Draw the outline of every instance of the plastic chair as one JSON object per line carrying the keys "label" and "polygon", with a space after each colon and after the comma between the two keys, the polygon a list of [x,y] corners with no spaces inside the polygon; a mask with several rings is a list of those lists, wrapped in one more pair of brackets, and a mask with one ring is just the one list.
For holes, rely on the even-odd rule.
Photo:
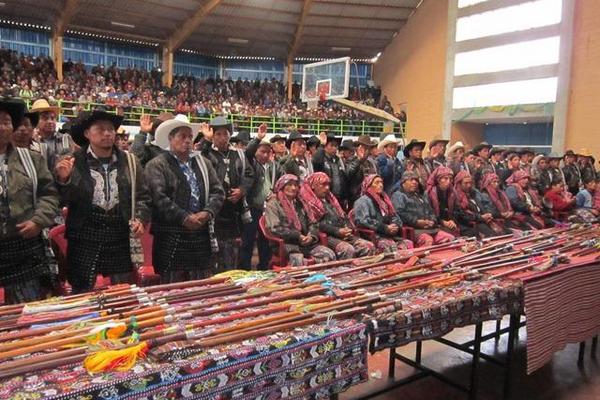
{"label": "plastic chair", "polygon": [[[285,243],[283,239],[273,235],[266,226],[266,221],[264,215],[259,218],[259,228],[264,236],[274,249],[269,265],[273,268],[287,266],[289,262],[287,251],[285,247]],[[321,245],[327,246],[327,235],[319,232],[319,240]],[[306,265],[311,265],[315,263],[314,259],[310,257],[306,257],[304,258]]]}

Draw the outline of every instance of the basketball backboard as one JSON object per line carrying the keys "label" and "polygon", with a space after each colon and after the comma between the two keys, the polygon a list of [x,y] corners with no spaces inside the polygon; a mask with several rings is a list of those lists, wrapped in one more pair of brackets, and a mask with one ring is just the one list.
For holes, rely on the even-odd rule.
{"label": "basketball backboard", "polygon": [[311,103],[330,99],[347,98],[349,93],[350,67],[350,57],[341,58],[308,64],[303,65],[303,74],[301,98],[303,102],[307,102]]}

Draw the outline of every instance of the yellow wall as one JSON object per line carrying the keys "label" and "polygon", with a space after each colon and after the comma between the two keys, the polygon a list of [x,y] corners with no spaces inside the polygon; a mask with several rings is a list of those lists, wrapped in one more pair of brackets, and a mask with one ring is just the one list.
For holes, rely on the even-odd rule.
{"label": "yellow wall", "polygon": [[447,36],[448,1],[436,0],[425,0],[387,47],[374,67],[374,79],[388,98],[395,110],[405,109],[408,117],[407,132],[409,138],[429,139],[442,133]]}
{"label": "yellow wall", "polygon": [[600,20],[600,0],[577,0],[575,7],[570,89],[567,117],[567,124],[565,138],[565,147],[576,151],[584,147],[589,148],[598,160],[600,153]]}
{"label": "yellow wall", "polygon": [[466,146],[467,150],[472,149],[476,145],[482,142],[483,138],[484,124],[479,123],[459,122],[453,122],[451,130],[451,143],[456,143],[454,142],[460,141]]}

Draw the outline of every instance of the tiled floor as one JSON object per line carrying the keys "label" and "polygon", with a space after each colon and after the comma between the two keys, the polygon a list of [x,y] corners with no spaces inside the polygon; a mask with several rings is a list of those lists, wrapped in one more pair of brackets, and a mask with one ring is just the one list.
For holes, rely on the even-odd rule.
{"label": "tiled floor", "polygon": [[[571,345],[556,354],[553,361],[528,377],[525,372],[526,361],[525,336],[525,328],[521,328],[519,335],[519,342],[515,350],[512,377],[512,399],[533,400],[559,399],[570,400],[600,400],[600,349],[597,360],[590,356],[590,344],[589,340],[586,349],[584,366],[580,369],[577,365],[579,345]],[[423,363],[466,385],[470,376],[470,356],[435,342],[423,342]],[[376,400],[442,400],[467,399],[467,395],[431,377],[428,377],[372,398]],[[340,396],[341,400],[357,399],[387,386],[392,381],[387,377],[389,351],[385,351],[369,356],[369,382],[356,387]],[[479,366],[480,373],[478,399],[483,400],[502,399],[503,369],[482,360]],[[507,334],[498,342],[491,340],[482,345],[482,351],[491,354],[505,354]],[[461,342],[473,339],[474,327],[468,327],[456,330],[449,335],[448,339]],[[401,362],[396,362],[396,378],[401,378],[411,374],[415,371]],[[415,345],[413,344],[397,349],[399,353],[414,358]],[[484,323],[484,334],[493,330],[496,323]]]}

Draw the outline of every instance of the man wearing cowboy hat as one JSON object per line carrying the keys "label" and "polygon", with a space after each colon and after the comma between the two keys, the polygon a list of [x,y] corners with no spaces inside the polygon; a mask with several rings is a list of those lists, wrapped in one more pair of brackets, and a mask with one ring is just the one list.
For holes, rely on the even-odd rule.
{"label": "man wearing cowboy hat", "polygon": [[61,133],[56,131],[56,123],[60,110],[58,106],[51,106],[46,99],[38,99],[32,105],[30,112],[38,114],[38,118],[37,131],[42,150],[42,154],[46,160],[49,168],[51,172],[61,156],[70,154],[78,148],[69,133]]}
{"label": "man wearing cowboy hat", "polygon": [[577,157],[578,155],[577,163],[580,169],[582,182],[588,181],[596,179],[596,173],[594,165],[594,161],[591,153],[588,148],[583,148],[578,152]]}
{"label": "man wearing cowboy hat", "polygon": [[422,153],[426,143],[425,141],[420,141],[416,139],[412,139],[406,147],[402,150],[405,157],[403,161],[403,170],[411,170],[419,176],[420,187],[423,191],[426,186],[428,176],[428,172],[422,157]]}
{"label": "man wearing cowboy hat", "polygon": [[272,195],[275,184],[281,175],[283,175],[279,163],[272,159],[272,151],[273,143],[265,139],[267,126],[263,124],[259,127],[256,138],[251,140],[246,150],[247,157],[254,167],[255,177],[254,184],[248,196],[248,201],[252,218],[252,222],[248,224],[244,224],[242,236],[242,243],[240,251],[240,268],[250,270],[252,266],[251,262],[255,241],[257,245],[259,260],[257,267],[258,270],[267,270],[272,255],[270,245],[259,228],[259,221],[263,214],[265,205]]}
{"label": "man wearing cowboy hat", "polygon": [[531,164],[535,156],[535,152],[532,150],[528,148],[523,148],[525,149],[520,149],[517,153],[520,157],[520,169],[525,171],[529,173],[531,172]]}
{"label": "man wearing cowboy hat", "polygon": [[203,137],[200,143],[201,152],[212,164],[223,187],[226,197],[221,211],[216,218],[215,226],[216,236],[219,243],[219,250],[216,256],[217,271],[235,268],[237,264],[239,247],[235,244],[240,235],[240,218],[245,223],[251,223],[251,217],[246,197],[254,184],[254,171],[251,163],[247,158],[244,151],[230,147],[229,141],[232,130],[232,126],[226,117],[221,116],[212,119],[209,125],[203,123],[201,129]]}
{"label": "man wearing cowboy hat", "polygon": [[349,184],[350,196],[349,203],[349,207],[353,205],[356,200],[361,196],[361,188],[364,178],[369,175],[377,174],[377,166],[374,160],[370,158],[371,149],[376,148],[377,144],[367,135],[360,135],[355,143],[356,149],[356,155],[350,158],[346,164],[347,177]]}
{"label": "man wearing cowboy hat", "polygon": [[306,149],[306,140],[298,131],[292,131],[288,136],[286,143],[290,153],[280,161],[282,170],[284,174],[292,174],[298,176],[302,180],[314,172],[313,165],[309,155]]}
{"label": "man wearing cowboy hat", "polygon": [[150,115],[145,114],[140,117],[140,131],[135,136],[131,148],[132,153],[138,158],[143,168],[152,159],[162,152],[161,148],[154,143],[154,135],[156,130],[161,123],[173,119],[174,115],[169,112],[163,112],[153,119]]}
{"label": "man wearing cowboy hat", "polygon": [[270,139],[270,143],[272,144],[273,155],[275,161],[280,162],[281,159],[286,156],[288,152],[286,146],[286,138],[277,134]]}
{"label": "man wearing cowboy hat", "polygon": [[389,194],[391,194],[397,185],[401,177],[403,169],[400,161],[397,157],[398,144],[401,142],[392,134],[388,134],[377,146],[377,147],[381,153],[377,158],[377,163],[378,175],[383,179],[384,185],[384,191]]}
{"label": "man wearing cowboy hat", "polygon": [[548,177],[542,178],[550,182],[557,180],[562,181],[566,188],[565,178],[560,167],[560,161],[562,160],[563,156],[555,152],[552,152],[547,156],[548,160],[548,167],[545,172],[545,174]]}
{"label": "man wearing cowboy hat", "polygon": [[571,150],[567,150],[563,158],[563,166],[562,170],[568,190],[575,197],[579,191],[580,187],[582,183],[581,178],[581,172],[576,162],[577,155]]}
{"label": "man wearing cowboy hat", "polygon": [[[60,194],[69,211],[66,221],[66,236],[69,242],[67,257],[69,268],[67,277],[75,293],[87,291],[93,288],[97,274],[111,277],[112,284],[130,280],[132,269],[130,242],[130,232],[140,238],[144,231],[144,223],[149,222],[150,216],[149,203],[150,199],[142,175],[142,167],[136,159],[135,187],[132,186],[132,172],[129,167],[128,155],[116,147],[115,142],[116,131],[124,118],[105,111],[97,110],[81,112],[73,123],[71,129],[73,139],[81,148],[72,155],[60,160],[54,168]],[[135,194],[135,213],[133,216],[132,199]]]}
{"label": "man wearing cowboy hat", "polygon": [[454,175],[463,170],[470,172],[468,164],[465,161],[465,146],[461,141],[457,141],[447,149],[446,153],[447,165],[453,171]]}
{"label": "man wearing cowboy hat", "polygon": [[345,163],[347,163],[355,154],[356,147],[353,141],[351,140],[343,140],[340,145],[338,151],[339,149],[339,153],[341,160]]}
{"label": "man wearing cowboy hat", "polygon": [[504,162],[504,156],[506,151],[507,150],[499,147],[492,147],[489,153],[489,157],[490,157],[489,161],[491,166],[494,173],[500,177],[502,174],[502,170],[506,168]]}
{"label": "man wearing cowboy hat", "polygon": [[130,148],[129,143],[129,135],[123,127],[119,127],[119,128],[116,133],[115,139],[115,143],[118,149],[122,150],[123,151],[129,151]]}
{"label": "man wearing cowboy hat", "polygon": [[342,204],[347,199],[346,176],[345,165],[337,154],[338,148],[341,142],[341,138],[332,133],[321,132],[320,137],[321,145],[315,152],[312,158],[313,168],[315,172],[324,172],[330,179],[330,190]]}
{"label": "man wearing cowboy hat", "polygon": [[428,174],[431,174],[437,167],[446,165],[446,160],[445,155],[446,147],[449,141],[438,136],[437,136],[428,144],[429,150],[429,156],[424,159],[425,165],[427,169]]}
{"label": "man wearing cowboy hat", "polygon": [[32,152],[25,148],[14,147],[11,143],[11,136],[23,119],[26,107],[22,100],[2,98],[0,102],[0,287],[4,288],[5,301],[9,304],[39,300],[43,295],[43,280],[50,275],[48,259],[41,233],[43,229],[52,226],[54,217],[58,212],[58,193],[52,176],[40,154]]}
{"label": "man wearing cowboy hat", "polygon": [[494,172],[494,169],[491,164],[489,159],[490,150],[494,147],[485,141],[478,144],[474,147],[472,151],[477,159],[477,165],[474,164],[470,165],[470,168],[473,173],[473,178],[475,186],[479,189],[482,178],[485,174]]}
{"label": "man wearing cowboy hat", "polygon": [[153,264],[164,283],[200,279],[212,274],[211,265],[212,244],[215,239],[212,225],[222,206],[224,199],[223,188],[211,163],[200,154],[193,154],[193,142],[198,133],[183,114],[172,119],[161,123],[155,131],[155,141],[163,151],[147,163],[144,173],[152,199]]}

